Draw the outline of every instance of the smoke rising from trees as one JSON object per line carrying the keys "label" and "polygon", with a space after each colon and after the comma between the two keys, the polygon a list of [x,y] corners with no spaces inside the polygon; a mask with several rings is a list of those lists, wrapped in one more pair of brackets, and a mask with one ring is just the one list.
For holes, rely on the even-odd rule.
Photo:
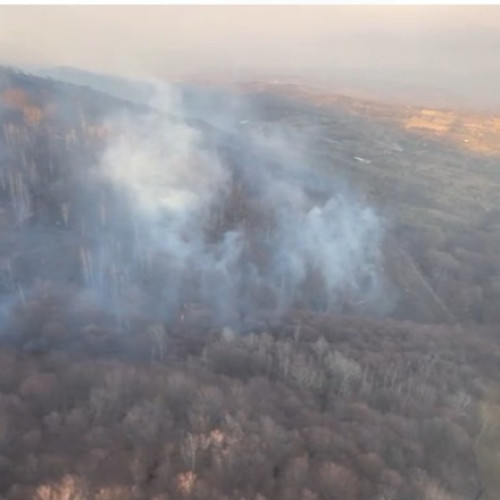
{"label": "smoke rising from trees", "polygon": [[[36,282],[35,274],[51,282],[79,281],[81,289],[123,322],[137,316],[169,321],[175,319],[188,304],[197,304],[205,310],[215,325],[250,326],[259,318],[277,318],[293,307],[305,307],[320,311],[385,312],[391,307],[381,270],[383,225],[377,214],[348,188],[345,181],[315,167],[307,135],[294,133],[285,124],[263,125],[249,100],[225,99],[217,109],[205,99],[163,88],[148,111],[121,110],[104,116],[99,129],[80,118],[82,133],[101,133],[103,141],[96,151],[87,151],[73,133],[66,137],[68,148],[64,154],[65,172],[50,174],[53,159],[47,157],[47,176],[28,159],[23,167],[3,172],[14,221],[13,236],[22,255],[34,241],[44,258],[18,275],[15,281],[25,295]],[[40,222],[33,199],[33,189],[42,190],[55,208],[56,229]]]}
{"label": "smoke rising from trees", "polygon": [[[122,131],[110,140],[96,167],[96,172],[120,199],[124,209],[117,210],[105,199],[103,209],[106,214],[115,212],[114,218],[105,218],[103,230],[105,237],[96,239],[94,245],[85,250],[89,260],[88,283],[115,287],[117,295],[126,294],[131,290],[149,297],[144,301],[158,313],[169,314],[191,301],[207,306],[216,321],[236,325],[264,312],[274,317],[294,306],[306,306],[321,310],[338,310],[347,305],[355,309],[379,310],[385,300],[380,272],[382,224],[373,209],[359,201],[342,183],[312,166],[304,143],[284,128],[260,129],[245,121],[238,124],[226,109],[214,117],[215,125],[197,127],[183,117],[182,99],[169,99],[162,114],[153,113],[140,119],[127,117],[111,127]],[[116,277],[116,283],[109,279],[111,271]]]}

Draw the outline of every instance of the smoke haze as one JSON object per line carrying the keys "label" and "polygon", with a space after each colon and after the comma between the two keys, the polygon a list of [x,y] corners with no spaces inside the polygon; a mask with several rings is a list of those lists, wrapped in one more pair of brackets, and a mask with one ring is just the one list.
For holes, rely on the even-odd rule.
{"label": "smoke haze", "polygon": [[[294,306],[323,311],[348,311],[386,314],[392,304],[383,270],[384,221],[341,179],[315,166],[313,138],[282,125],[264,126],[252,99],[178,92],[164,82],[168,79],[215,75],[227,79],[283,77],[312,82],[336,82],[355,90],[369,90],[394,95],[409,91],[413,99],[427,100],[438,91],[464,105],[498,106],[496,55],[500,46],[500,25],[495,7],[164,7],[1,7],[0,24],[0,61],[86,84],[142,105],[147,104],[149,110],[108,112],[101,119],[106,139],[98,151],[77,142],[74,128],[80,128],[84,143],[88,128],[83,119],[65,111],[72,106],[61,95],[57,103],[67,150],[60,153],[72,169],[56,173],[49,152],[42,176],[35,142],[17,143],[24,132],[3,132],[7,142],[0,174],[12,214],[14,246],[23,254],[31,244],[44,256],[42,276],[34,263],[7,273],[6,307],[14,294],[24,299],[42,278],[66,283],[80,280],[81,287],[123,322],[138,314],[169,321],[191,301],[206,307],[215,323],[240,327],[256,317],[279,317]],[[44,189],[58,209],[59,223],[69,230],[69,236],[38,225],[35,191]],[[132,77],[146,83],[138,85],[66,69],[62,65]],[[71,250],[63,260],[58,253],[65,244]]]}
{"label": "smoke haze", "polygon": [[400,94],[407,99],[421,102],[498,108],[500,104],[497,91],[500,79],[497,57],[500,47],[500,12],[497,6],[168,6],[108,6],[10,7],[0,8],[0,62],[17,65],[72,66],[123,76],[170,78],[194,74],[218,73],[225,78],[248,78],[260,75],[285,76],[339,85],[351,91],[367,91],[386,98]]}
{"label": "smoke haze", "polygon": [[[384,276],[381,247],[384,236],[384,222],[335,171],[324,172],[315,161],[314,137],[281,123],[266,121],[253,98],[220,95],[221,103],[201,91],[181,92],[176,86],[159,86],[150,107],[121,106],[111,111],[109,103],[121,104],[103,95],[92,95],[78,87],[60,87],[44,105],[61,114],[36,127],[11,124],[3,126],[4,161],[0,163],[0,183],[11,223],[4,228],[3,310],[44,293],[44,286],[74,288],[79,296],[74,303],[92,301],[123,325],[135,320],[175,322],[190,303],[203,310],[212,325],[249,329],[260,321],[279,319],[292,308],[306,308],[319,311],[387,314],[393,305]],[[12,113],[17,103],[29,100],[18,87],[17,92],[3,91],[4,114]],[[87,95],[101,116],[93,125],[84,107],[75,107],[73,91],[82,99]],[[52,84],[46,80],[21,77],[35,89]]]}
{"label": "smoke haze", "polygon": [[380,246],[383,235],[382,223],[372,209],[359,201],[340,180],[320,173],[307,156],[307,138],[299,138],[282,126],[260,130],[247,122],[237,123],[237,110],[246,105],[237,103],[206,115],[201,107],[196,114],[204,120],[201,130],[182,118],[186,113],[180,98],[164,97],[157,103],[163,114],[152,114],[140,119],[123,117],[109,127],[123,132],[110,140],[94,172],[118,194],[123,207],[118,210],[104,201],[103,212],[120,214],[115,220],[104,219],[105,238],[98,237],[94,246],[84,250],[87,285],[115,287],[118,308],[130,291],[145,298],[140,307],[150,308],[151,314],[169,317],[190,301],[208,306],[215,322],[237,326],[263,315],[278,317],[295,305],[326,311],[343,310],[347,304],[354,310],[385,313],[390,306],[380,270],[381,260]]}

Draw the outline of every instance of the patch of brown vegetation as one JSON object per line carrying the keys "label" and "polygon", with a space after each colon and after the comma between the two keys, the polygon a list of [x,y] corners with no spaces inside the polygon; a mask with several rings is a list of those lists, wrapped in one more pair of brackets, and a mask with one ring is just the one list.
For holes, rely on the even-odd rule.
{"label": "patch of brown vegetation", "polygon": [[37,125],[43,117],[43,112],[41,108],[33,104],[27,93],[20,89],[16,88],[11,88],[4,90],[1,94],[1,102],[8,107],[22,110],[25,122],[30,125]]}

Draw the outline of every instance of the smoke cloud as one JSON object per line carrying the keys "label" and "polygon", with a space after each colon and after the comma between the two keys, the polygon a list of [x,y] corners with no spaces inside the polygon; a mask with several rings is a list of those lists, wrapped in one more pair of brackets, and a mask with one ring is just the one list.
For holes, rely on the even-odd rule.
{"label": "smoke cloud", "polygon": [[[184,115],[198,111],[207,120],[202,108],[184,106],[180,97],[160,101],[161,114],[153,113],[141,119],[122,117],[110,127],[122,131],[111,140],[93,172],[119,199],[120,209],[106,198],[102,210],[102,236],[81,254],[87,285],[115,295],[117,307],[123,309],[123,301],[134,302],[154,314],[169,317],[190,301],[207,307],[216,323],[239,326],[263,314],[275,318],[296,305],[331,311],[348,306],[360,310],[380,310],[385,295],[380,274],[382,223],[372,208],[362,204],[341,180],[316,170],[308,159],[306,141],[283,127],[260,127],[252,120],[240,120],[243,104],[234,102],[210,116],[213,124],[194,126]],[[126,297],[132,292],[135,298]]]}
{"label": "smoke cloud", "polygon": [[[90,299],[125,325],[135,320],[178,322],[191,306],[204,311],[212,325],[248,329],[263,321],[278,319],[291,309],[304,307],[319,311],[384,314],[391,306],[382,269],[383,220],[341,179],[314,164],[313,139],[282,123],[263,121],[251,99],[177,92],[170,87],[162,86],[148,111],[124,108],[103,118],[104,144],[97,150],[77,143],[70,129],[65,139],[64,171],[52,173],[54,151],[48,153],[43,165],[30,163],[34,152],[25,147],[26,161],[16,168],[2,168],[2,184],[15,222],[11,230],[14,251],[19,257],[9,261],[4,279],[18,303],[39,290],[41,282],[79,285],[80,302]],[[44,196],[55,207],[55,226],[42,219],[34,199]],[[38,257],[29,257],[32,247]]]}

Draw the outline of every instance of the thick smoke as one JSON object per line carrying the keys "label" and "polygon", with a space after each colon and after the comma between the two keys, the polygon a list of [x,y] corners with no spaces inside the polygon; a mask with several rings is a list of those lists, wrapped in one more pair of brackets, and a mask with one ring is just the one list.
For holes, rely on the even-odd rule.
{"label": "thick smoke", "polygon": [[[82,251],[82,261],[87,285],[112,298],[118,315],[126,314],[135,305],[139,310],[170,319],[190,303],[204,306],[217,324],[248,325],[260,317],[278,317],[293,307],[306,307],[324,311],[380,311],[384,306],[380,248],[382,235],[381,221],[370,207],[363,205],[340,181],[314,168],[307,159],[307,142],[282,126],[264,127],[250,119],[240,120],[252,110],[232,102],[216,110],[171,96],[156,103],[161,111],[139,119],[125,116],[111,122],[110,128],[121,132],[112,137],[94,172],[114,194],[101,201],[101,220],[103,235]],[[185,117],[197,114],[200,121]],[[113,199],[119,199],[120,208],[113,204]]]}
{"label": "thick smoke", "polygon": [[104,105],[92,104],[100,114],[95,125],[62,99],[57,108],[64,111],[64,120],[44,123],[49,140],[45,145],[36,126],[31,136],[22,126],[4,125],[5,156],[1,163],[0,188],[10,216],[3,228],[1,285],[3,310],[17,303],[27,303],[48,286],[78,290],[76,310],[91,301],[126,326],[135,320],[178,322],[194,308],[209,318],[212,326],[231,326],[245,331],[264,321],[279,319],[293,307],[333,312],[385,314],[390,304],[382,268],[383,223],[374,211],[330,168],[320,168],[315,161],[313,138],[287,124],[287,120],[269,119],[272,103],[252,98],[237,99],[221,92],[173,91],[162,86],[149,109],[125,105],[103,113]]}

